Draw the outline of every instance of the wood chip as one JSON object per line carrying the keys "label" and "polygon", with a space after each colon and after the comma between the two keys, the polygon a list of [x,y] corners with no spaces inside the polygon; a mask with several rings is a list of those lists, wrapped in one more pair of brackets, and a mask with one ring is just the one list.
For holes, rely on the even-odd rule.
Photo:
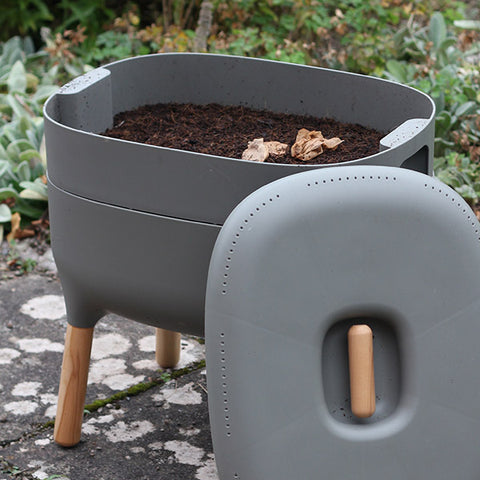
{"label": "wood chip", "polygon": [[337,137],[334,137],[330,139],[326,139],[320,131],[310,131],[306,129],[300,129],[297,134],[296,141],[291,150],[291,156],[302,161],[309,161],[323,153],[324,149],[336,149],[343,140]]}
{"label": "wood chip", "polygon": [[242,159],[247,160],[260,162],[264,162],[269,156],[269,152],[264,142],[264,138],[259,138],[252,141],[248,142],[248,147],[242,154]]}

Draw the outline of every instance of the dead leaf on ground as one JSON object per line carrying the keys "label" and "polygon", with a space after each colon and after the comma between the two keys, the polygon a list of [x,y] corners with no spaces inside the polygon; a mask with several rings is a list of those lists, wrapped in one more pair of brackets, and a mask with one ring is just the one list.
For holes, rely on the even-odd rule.
{"label": "dead leaf on ground", "polygon": [[10,242],[14,239],[21,239],[35,236],[35,231],[31,229],[21,229],[20,225],[21,221],[20,213],[16,212],[12,214],[11,221],[11,230],[7,237],[7,241]]}
{"label": "dead leaf on ground", "polygon": [[302,161],[309,161],[323,153],[324,148],[333,150],[337,148],[339,144],[344,141],[337,137],[335,137],[328,139],[325,138],[320,131],[310,131],[306,129],[300,129],[297,134],[296,141],[291,150],[291,156]]}
{"label": "dead leaf on ground", "polygon": [[263,138],[259,138],[252,141],[248,142],[248,147],[242,154],[242,159],[247,160],[260,162],[264,162],[268,157],[269,153]]}

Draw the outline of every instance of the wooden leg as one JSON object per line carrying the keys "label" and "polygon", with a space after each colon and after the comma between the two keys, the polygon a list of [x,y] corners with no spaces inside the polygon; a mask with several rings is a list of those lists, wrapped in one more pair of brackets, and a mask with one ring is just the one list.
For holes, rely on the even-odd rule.
{"label": "wooden leg", "polygon": [[85,398],[92,341],[94,328],[79,328],[68,325],[66,336],[58,398],[57,414],[55,422],[54,437],[55,442],[61,446],[70,447],[76,445],[80,440]]}
{"label": "wooden leg", "polygon": [[179,362],[180,356],[180,348],[181,334],[177,332],[156,328],[156,362],[163,368],[173,368]]}

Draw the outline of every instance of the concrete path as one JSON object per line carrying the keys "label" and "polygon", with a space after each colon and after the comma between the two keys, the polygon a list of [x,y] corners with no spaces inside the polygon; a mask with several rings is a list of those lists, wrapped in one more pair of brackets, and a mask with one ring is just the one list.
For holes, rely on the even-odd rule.
{"label": "concrete path", "polygon": [[[182,338],[182,362],[175,371],[161,372],[154,360],[155,329],[112,315],[107,316],[96,326],[86,403],[91,411],[84,416],[82,440],[75,448],[62,448],[53,443],[53,424],[66,325],[65,308],[60,284],[51,259],[51,253],[48,249],[45,254],[35,259],[38,265],[34,272],[22,275],[9,271],[4,254],[0,265],[0,480],[46,479],[95,480],[165,479],[174,480],[217,480],[209,427],[203,341],[193,337]],[[15,253],[24,261],[37,255],[23,242]]]}

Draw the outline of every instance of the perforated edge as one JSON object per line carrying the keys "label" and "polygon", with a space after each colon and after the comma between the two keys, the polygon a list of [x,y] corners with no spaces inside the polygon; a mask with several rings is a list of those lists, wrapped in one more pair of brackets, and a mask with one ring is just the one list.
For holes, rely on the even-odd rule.
{"label": "perforated edge", "polygon": [[[250,219],[263,211],[271,203],[280,198],[279,194],[269,195],[262,203],[258,204],[252,212],[238,225],[237,230],[231,244],[228,254],[225,258],[225,262],[221,292],[225,296],[228,292],[228,286],[230,274],[231,263],[235,254],[236,248],[243,234],[248,231],[247,227]],[[339,182],[372,181],[391,181],[396,182],[398,178],[394,175],[367,175],[332,176],[326,179],[306,183],[305,187],[312,187]],[[451,192],[446,191],[448,187],[439,188],[429,183],[424,183],[425,188],[429,188],[438,194],[444,195],[445,199],[451,199],[452,202],[459,210],[460,208],[473,229],[478,240],[480,241],[480,228],[477,220],[474,214],[465,203],[461,203]]]}
{"label": "perforated edge", "polygon": [[257,205],[254,210],[250,212],[248,217],[244,219],[237,227],[236,232],[232,241],[227,255],[225,258],[225,262],[221,292],[225,296],[228,292],[228,285],[230,273],[231,263],[234,257],[238,243],[243,234],[247,232],[249,220],[259,214],[272,203],[281,197],[278,193],[274,195],[271,195],[263,202]]}
{"label": "perforated edge", "polygon": [[230,437],[232,435],[231,428],[229,406],[229,397],[228,378],[227,357],[226,336],[223,331],[219,333],[219,351],[220,355],[221,371],[221,380],[223,404],[223,409],[224,425],[227,437]]}
{"label": "perforated edge", "polygon": [[442,195],[446,201],[446,203],[456,207],[457,209],[462,211],[466,221],[470,224],[476,236],[478,241],[480,241],[480,227],[477,219],[474,213],[467,204],[463,203],[458,200],[458,194],[453,195],[452,191],[448,191],[449,187],[445,186],[441,188],[431,184],[425,183],[424,186],[427,189],[438,194]]}

